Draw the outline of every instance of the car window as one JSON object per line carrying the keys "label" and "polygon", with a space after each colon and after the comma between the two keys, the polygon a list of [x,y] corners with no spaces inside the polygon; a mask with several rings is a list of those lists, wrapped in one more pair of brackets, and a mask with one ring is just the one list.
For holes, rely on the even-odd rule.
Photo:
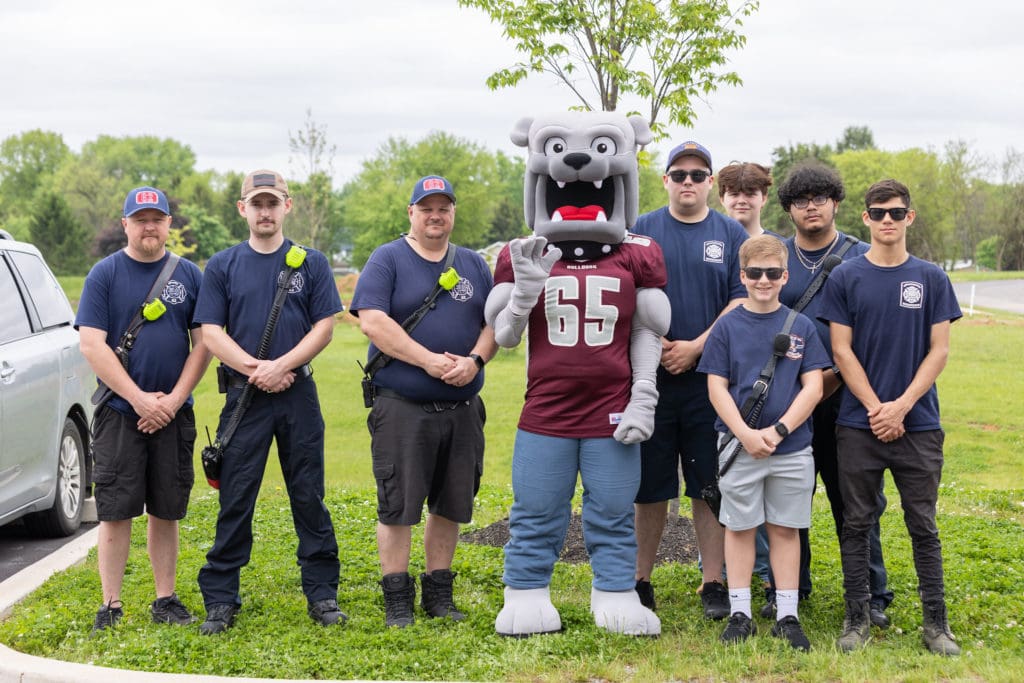
{"label": "car window", "polygon": [[0,343],[3,343],[28,336],[31,331],[26,311],[16,283],[5,260],[0,257],[0,292],[4,293],[0,297]]}
{"label": "car window", "polygon": [[44,329],[68,323],[73,319],[73,312],[59,284],[41,259],[34,254],[19,252],[10,252],[16,267],[25,282],[37,311],[41,324]]}

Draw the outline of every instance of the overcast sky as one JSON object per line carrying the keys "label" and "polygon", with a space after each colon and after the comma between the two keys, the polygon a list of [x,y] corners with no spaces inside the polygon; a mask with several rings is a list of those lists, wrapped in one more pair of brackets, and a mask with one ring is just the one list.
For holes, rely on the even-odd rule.
{"label": "overcast sky", "polygon": [[[545,75],[531,76],[525,86],[493,92],[483,82],[493,70],[513,64],[516,54],[482,12],[459,8],[454,0],[274,0],[180,0],[156,3],[123,0],[25,0],[0,5],[0,138],[35,128],[59,132],[73,149],[102,134],[168,136],[192,147],[200,169],[245,171],[270,165],[295,178],[300,167],[289,162],[288,133],[301,128],[308,107],[337,147],[335,184],[342,185],[391,135],[416,140],[433,130],[443,130],[488,147],[519,155],[507,136],[517,118],[574,105],[567,89]],[[1013,1],[938,2],[929,0],[762,0],[759,12],[746,21],[747,46],[731,56],[731,66],[744,79],[743,87],[723,89],[698,106],[699,119],[693,129],[671,128],[672,138],[653,147],[662,152],[675,142],[694,137],[710,148],[718,166],[731,160],[769,161],[772,148],[792,142],[833,143],[847,125],[869,125],[880,148],[896,150],[917,146],[941,149],[948,140],[964,139],[981,154],[995,161],[1011,146],[1024,152],[1024,3]]]}

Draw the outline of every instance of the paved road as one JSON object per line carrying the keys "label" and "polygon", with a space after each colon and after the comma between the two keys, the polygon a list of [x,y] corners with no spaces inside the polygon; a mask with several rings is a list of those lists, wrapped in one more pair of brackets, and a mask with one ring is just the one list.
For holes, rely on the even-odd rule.
{"label": "paved road", "polygon": [[973,288],[973,303],[975,307],[995,309],[1024,315],[1024,278],[1014,280],[997,280],[972,283],[954,283],[954,289],[961,307],[966,315],[971,304],[972,288]]}
{"label": "paved road", "polygon": [[68,542],[95,527],[95,523],[86,523],[81,526],[77,533],[70,537],[51,539],[31,536],[20,521],[16,521],[0,527],[0,583],[6,579],[60,548]]}

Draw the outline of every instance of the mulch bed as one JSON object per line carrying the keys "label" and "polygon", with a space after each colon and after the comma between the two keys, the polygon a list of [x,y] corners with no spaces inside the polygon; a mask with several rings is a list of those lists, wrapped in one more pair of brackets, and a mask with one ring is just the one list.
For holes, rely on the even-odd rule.
{"label": "mulch bed", "polygon": [[[671,513],[668,518],[663,536],[657,554],[657,563],[674,562],[683,564],[695,562],[697,558],[696,540],[691,520]],[[560,557],[561,561],[574,564],[589,562],[583,539],[582,520],[579,514],[573,514]],[[507,517],[477,530],[461,534],[460,541],[498,547],[502,547],[509,539],[509,522]]]}

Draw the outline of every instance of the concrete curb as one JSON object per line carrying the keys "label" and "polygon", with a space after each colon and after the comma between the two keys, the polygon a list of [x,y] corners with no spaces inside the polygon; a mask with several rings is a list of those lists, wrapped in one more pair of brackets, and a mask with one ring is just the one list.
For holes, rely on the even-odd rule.
{"label": "concrete curb", "polygon": [[[208,675],[143,672],[72,663],[23,654],[0,644],[0,683],[64,683],[71,681],[86,683],[169,683],[173,682],[224,683],[270,682],[277,683],[309,683],[309,681],[259,678],[237,678]],[[38,588],[53,574],[84,561],[90,549],[96,545],[99,531],[97,527],[81,535],[58,550],[0,583],[0,620],[7,618],[15,605]]]}

